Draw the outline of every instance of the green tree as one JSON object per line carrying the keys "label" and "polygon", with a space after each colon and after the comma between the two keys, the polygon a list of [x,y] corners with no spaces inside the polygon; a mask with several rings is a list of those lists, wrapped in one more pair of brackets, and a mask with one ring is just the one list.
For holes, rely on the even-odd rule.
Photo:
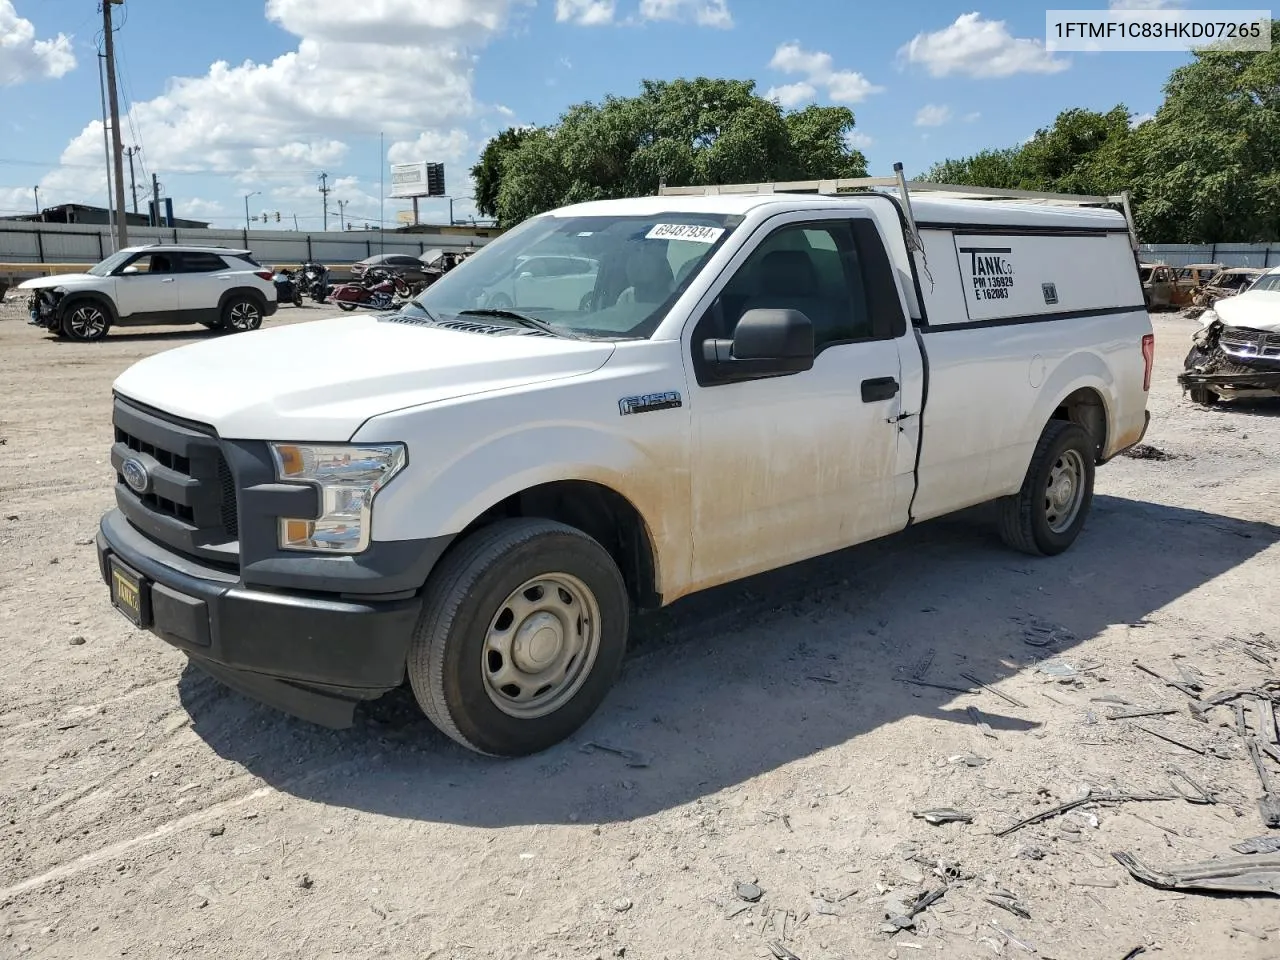
{"label": "green tree", "polygon": [[527,129],[511,127],[501,132],[487,143],[477,163],[472,167],[471,172],[475,185],[474,194],[477,211],[484,216],[497,217],[497,197],[502,175],[502,165],[504,158],[518,148],[527,133]]}
{"label": "green tree", "polygon": [[752,81],[699,79],[643,82],[638,97],[614,97],[570,107],[553,126],[521,133],[518,141],[490,141],[476,169],[477,193],[506,227],[535,214],[568,203],[653,194],[662,182],[672,186],[866,175],[865,157],[848,143],[856,121],[846,107],[811,107],[785,112],[779,105],[758,95]]}
{"label": "green tree", "polygon": [[1197,55],[1195,61],[1174,71],[1165,87],[1165,99],[1153,120],[1138,127],[1137,181],[1138,219],[1142,239],[1152,242],[1244,242],[1276,240],[1280,233],[1280,22],[1272,23],[1272,50],[1248,53],[1206,52]]}

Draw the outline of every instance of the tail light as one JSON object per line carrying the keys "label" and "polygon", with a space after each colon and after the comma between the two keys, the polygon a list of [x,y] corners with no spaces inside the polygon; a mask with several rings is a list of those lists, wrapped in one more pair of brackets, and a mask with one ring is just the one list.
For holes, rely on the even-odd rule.
{"label": "tail light", "polygon": [[1149,392],[1153,369],[1155,345],[1155,338],[1154,334],[1148,334],[1143,336],[1141,346],[1144,364],[1144,375],[1143,386],[1144,392]]}
{"label": "tail light", "polygon": [[255,271],[255,276],[267,281],[272,281],[274,278],[274,274],[269,271]]}

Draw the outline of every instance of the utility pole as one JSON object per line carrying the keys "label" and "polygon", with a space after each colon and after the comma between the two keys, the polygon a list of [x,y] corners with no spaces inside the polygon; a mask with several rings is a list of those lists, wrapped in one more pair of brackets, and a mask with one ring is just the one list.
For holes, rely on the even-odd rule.
{"label": "utility pole", "polygon": [[295,232],[299,231],[298,218],[296,213],[294,212],[293,217],[295,224]]}
{"label": "utility pole", "polygon": [[111,165],[111,155],[109,141],[104,70],[103,65],[105,58],[105,54],[99,53],[98,58],[102,123],[104,147],[106,190],[106,205],[113,248],[113,252],[119,249],[117,233],[118,215],[119,211],[113,211]]}
{"label": "utility pole", "polygon": [[111,131],[114,177],[115,205],[117,211],[118,243],[121,249],[128,247],[127,217],[125,213],[122,142],[119,127],[119,108],[115,69],[112,6],[123,2],[123,0],[102,0],[102,4],[106,70],[111,120]]}
{"label": "utility pole", "polygon": [[322,194],[323,202],[323,230],[327,231],[327,201],[328,195],[333,189],[327,185],[328,176],[326,172],[321,172],[318,176],[320,183],[318,190]]}
{"label": "utility pole", "polygon": [[133,212],[138,215],[138,199],[133,160],[134,155],[139,151],[135,145],[134,147],[126,148],[125,153],[129,160],[130,182]]}
{"label": "utility pole", "polygon": [[41,212],[39,198],[39,188],[37,184],[33,189],[35,196],[35,200],[36,214],[38,218]]}
{"label": "utility pole", "polygon": [[340,218],[340,229],[345,230],[345,216],[344,218],[345,206],[348,201],[343,199],[336,200],[339,208]]}
{"label": "utility pole", "polygon": [[160,187],[157,175],[152,172],[152,188],[153,198],[155,227],[161,226],[162,214],[160,206]]}

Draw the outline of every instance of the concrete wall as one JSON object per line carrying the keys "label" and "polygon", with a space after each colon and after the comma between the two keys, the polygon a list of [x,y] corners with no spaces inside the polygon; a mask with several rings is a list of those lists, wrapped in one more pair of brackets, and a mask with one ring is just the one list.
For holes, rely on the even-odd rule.
{"label": "concrete wall", "polygon": [[1280,243],[1268,244],[1234,244],[1141,244],[1141,256],[1144,261],[1161,262],[1173,266],[1181,266],[1194,263],[1219,263],[1231,267],[1280,267]]}
{"label": "concrete wall", "polygon": [[[291,231],[162,228],[129,226],[129,245],[153,243],[178,243],[212,245],[247,249],[264,265],[296,263],[312,258],[330,265],[348,264],[381,253],[402,253],[416,256],[428,249],[462,250],[471,244],[478,248],[487,242],[485,237],[438,233],[400,233],[372,231],[338,231],[307,233]],[[104,226],[81,224],[42,224],[0,221],[0,263],[65,263],[94,264],[114,251],[110,228]]]}

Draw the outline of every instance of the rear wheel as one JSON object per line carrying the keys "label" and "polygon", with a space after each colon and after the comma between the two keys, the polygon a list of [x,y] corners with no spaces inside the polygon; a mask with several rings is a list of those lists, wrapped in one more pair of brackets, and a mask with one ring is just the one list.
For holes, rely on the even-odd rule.
{"label": "rear wheel", "polygon": [[232,297],[224,306],[222,313],[220,327],[233,332],[246,332],[258,329],[262,322],[262,310],[260,305],[254,300],[248,297]]}
{"label": "rear wheel", "polygon": [[65,309],[60,326],[62,334],[73,340],[84,342],[96,341],[104,338],[110,325],[110,318],[103,307],[93,301],[80,301],[70,305]]}
{"label": "rear wheel", "polygon": [[358,307],[354,304],[338,301],[337,304],[340,310],[347,312],[352,312]]}
{"label": "rear wheel", "polygon": [[596,711],[617,675],[625,653],[628,624],[628,599],[621,573],[601,544],[575,528],[547,520],[520,519],[498,522],[473,534],[447,556],[427,585],[422,613],[410,650],[407,667],[412,690],[427,716],[447,735],[476,752],[499,756],[522,756],[543,751],[571,735]]}
{"label": "rear wheel", "polygon": [[1077,424],[1053,419],[1047,424],[1038,442],[1019,493],[1000,502],[1000,533],[1006,545],[1026,553],[1040,555],[1056,555],[1069,548],[1081,531],[1091,504],[1097,444],[1086,430]]}

